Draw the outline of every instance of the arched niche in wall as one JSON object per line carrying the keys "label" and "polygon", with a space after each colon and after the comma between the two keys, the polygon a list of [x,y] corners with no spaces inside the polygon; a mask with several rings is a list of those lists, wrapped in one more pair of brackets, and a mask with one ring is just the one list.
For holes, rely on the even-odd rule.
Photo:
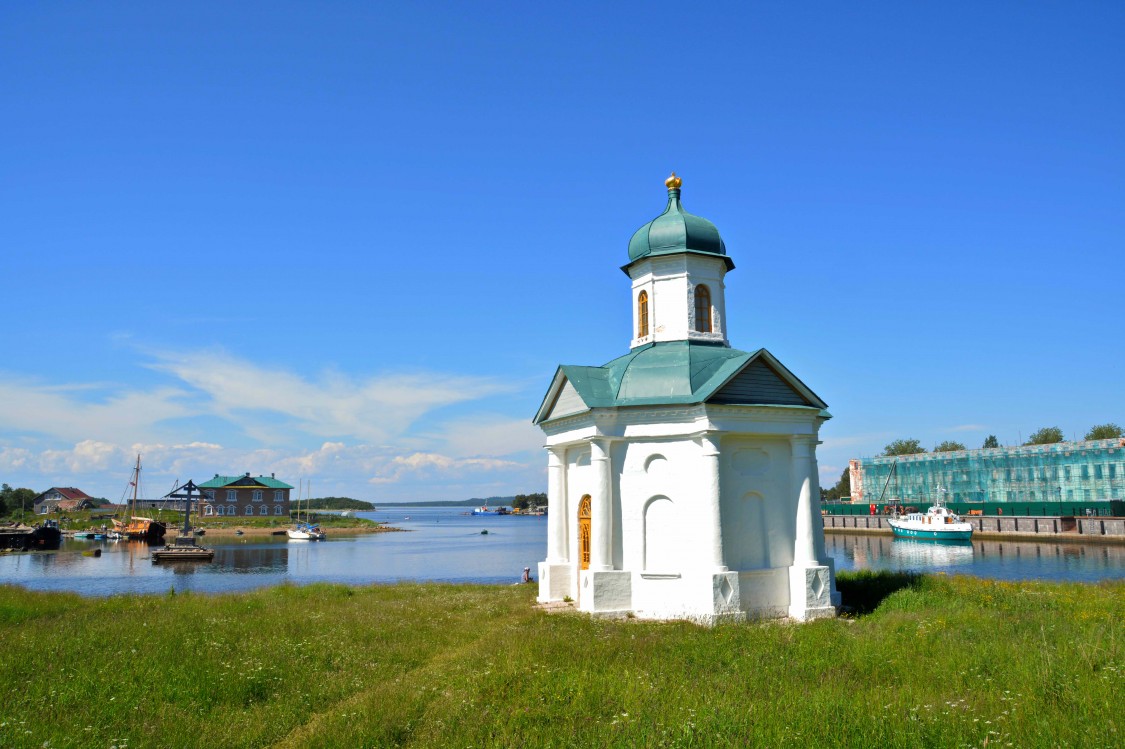
{"label": "arched niche in wall", "polygon": [[731,570],[748,570],[769,567],[768,537],[766,531],[766,519],[765,496],[759,491],[750,491],[724,502],[721,509],[723,522],[723,540],[724,562]]}
{"label": "arched niche in wall", "polygon": [[680,570],[681,542],[679,524],[675,505],[667,496],[656,496],[649,499],[644,506],[643,518],[644,534],[644,571],[673,572]]}
{"label": "arched niche in wall", "polygon": [[668,462],[664,455],[658,453],[654,453],[647,458],[644,463],[644,470],[646,474],[656,477],[663,475],[667,468]]}

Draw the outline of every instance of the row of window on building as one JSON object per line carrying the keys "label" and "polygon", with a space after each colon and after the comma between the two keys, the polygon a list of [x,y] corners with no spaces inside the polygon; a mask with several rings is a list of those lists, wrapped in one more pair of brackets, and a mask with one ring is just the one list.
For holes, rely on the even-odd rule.
{"label": "row of window on building", "polygon": [[[203,512],[204,516],[235,516],[240,514],[237,505],[205,504]],[[251,516],[256,514],[265,516],[271,514],[270,506],[265,504],[256,506],[248,504],[244,509],[243,516]],[[283,514],[283,505],[273,505],[272,514],[279,516]],[[257,506],[257,512],[254,511]]]}
{"label": "row of window on building", "polygon": [[[1099,464],[1078,466],[1079,471],[1075,474],[1070,465],[1063,466],[1062,479],[1071,479],[1076,475],[1082,479],[1090,479],[1092,474],[1094,479],[1116,479],[1120,473],[1117,463],[1110,463],[1105,465]],[[1060,478],[1060,471],[1058,466],[1054,466],[1050,470],[1046,467],[1023,469],[1006,469],[1004,476],[1006,480],[1044,480]],[[993,479],[998,481],[1001,477],[1001,471],[995,468],[991,473]]]}
{"label": "row of window on building", "polygon": [[[235,503],[238,499],[238,490],[232,489],[226,490],[226,501]],[[284,502],[286,493],[282,490],[274,490],[273,502]],[[264,500],[264,490],[253,490],[252,495],[252,501],[259,502]],[[204,493],[208,501],[215,501],[216,495],[214,490],[205,490]]]}

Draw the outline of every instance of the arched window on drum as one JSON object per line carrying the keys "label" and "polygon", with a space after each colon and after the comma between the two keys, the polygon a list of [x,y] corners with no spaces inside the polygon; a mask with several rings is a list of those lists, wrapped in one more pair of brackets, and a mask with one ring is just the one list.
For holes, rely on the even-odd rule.
{"label": "arched window on drum", "polygon": [[696,286],[694,298],[695,306],[695,330],[698,332],[709,333],[713,332],[712,323],[712,308],[711,295],[707,286],[701,284]]}
{"label": "arched window on drum", "polygon": [[643,338],[649,335],[649,301],[647,291],[642,290],[638,296],[637,301],[638,326],[637,337]]}

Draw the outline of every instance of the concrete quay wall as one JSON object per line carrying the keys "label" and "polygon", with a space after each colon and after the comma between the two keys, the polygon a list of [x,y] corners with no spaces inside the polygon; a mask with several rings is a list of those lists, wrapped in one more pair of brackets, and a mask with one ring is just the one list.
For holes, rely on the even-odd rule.
{"label": "concrete quay wall", "polygon": [[[973,525],[974,535],[991,536],[1032,536],[1056,539],[1101,541],[1118,540],[1125,542],[1125,518],[1115,517],[993,516],[971,516],[962,518]],[[845,532],[892,533],[887,517],[879,515],[869,516],[823,515],[825,532]]]}

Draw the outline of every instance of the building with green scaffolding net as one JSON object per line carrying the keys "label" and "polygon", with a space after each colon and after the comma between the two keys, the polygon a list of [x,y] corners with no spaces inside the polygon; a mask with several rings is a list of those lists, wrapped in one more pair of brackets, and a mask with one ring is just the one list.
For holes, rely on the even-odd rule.
{"label": "building with green scaffolding net", "polygon": [[850,461],[851,502],[856,503],[875,503],[930,504],[941,494],[943,499],[956,503],[977,502],[999,503],[1030,502],[1099,502],[1125,499],[1125,438],[928,453],[902,456],[882,456]]}

